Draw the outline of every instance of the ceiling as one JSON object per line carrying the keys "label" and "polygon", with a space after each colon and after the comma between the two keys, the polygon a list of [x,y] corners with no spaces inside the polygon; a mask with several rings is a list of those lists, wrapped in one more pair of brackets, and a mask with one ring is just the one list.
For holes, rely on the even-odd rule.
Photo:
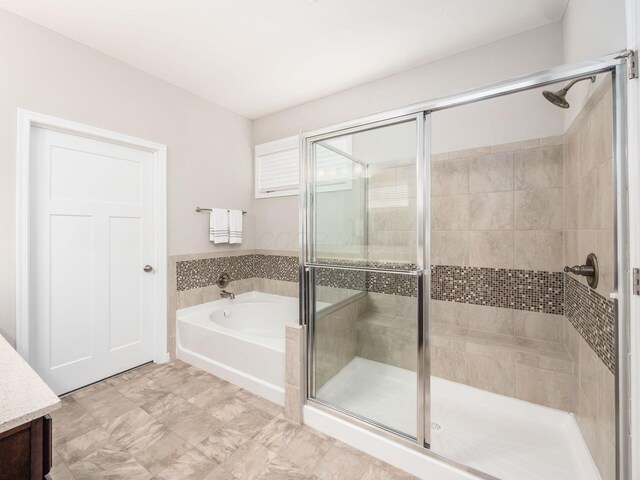
{"label": "ceiling", "polygon": [[0,7],[5,9],[250,118],[256,118],[405,70],[506,37],[562,20],[568,0],[110,0],[0,0]]}

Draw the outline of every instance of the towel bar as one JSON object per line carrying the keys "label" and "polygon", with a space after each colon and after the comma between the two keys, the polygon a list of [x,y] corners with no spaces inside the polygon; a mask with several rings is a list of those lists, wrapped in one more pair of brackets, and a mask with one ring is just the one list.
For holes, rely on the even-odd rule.
{"label": "towel bar", "polygon": [[[203,211],[210,211],[213,209],[209,208],[206,208],[196,207],[195,211],[199,213]],[[243,210],[242,213],[244,214],[248,213],[247,212]]]}

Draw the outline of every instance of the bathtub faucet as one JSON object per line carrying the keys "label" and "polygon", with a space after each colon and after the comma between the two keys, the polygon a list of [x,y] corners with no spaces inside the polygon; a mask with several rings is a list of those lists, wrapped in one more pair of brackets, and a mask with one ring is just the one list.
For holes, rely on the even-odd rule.
{"label": "bathtub faucet", "polygon": [[229,298],[232,300],[236,299],[235,298],[235,294],[231,292],[225,291],[227,290],[223,290],[220,292],[220,296],[224,298]]}

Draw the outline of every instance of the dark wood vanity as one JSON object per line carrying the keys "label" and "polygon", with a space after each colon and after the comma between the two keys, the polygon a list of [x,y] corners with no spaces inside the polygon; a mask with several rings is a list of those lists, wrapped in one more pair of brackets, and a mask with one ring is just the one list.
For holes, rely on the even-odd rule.
{"label": "dark wood vanity", "polygon": [[50,478],[48,474],[51,468],[52,460],[52,429],[52,421],[50,415],[46,415],[11,429],[0,434],[0,480],[32,480]]}
{"label": "dark wood vanity", "polygon": [[0,334],[0,480],[35,480],[48,479],[52,464],[52,419],[48,414],[60,407],[60,400],[15,349]]}

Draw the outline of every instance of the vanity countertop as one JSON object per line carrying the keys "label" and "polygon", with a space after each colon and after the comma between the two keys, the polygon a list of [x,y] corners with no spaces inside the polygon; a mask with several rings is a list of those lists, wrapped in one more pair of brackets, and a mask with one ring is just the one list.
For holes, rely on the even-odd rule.
{"label": "vanity countertop", "polygon": [[0,334],[0,433],[43,416],[60,407],[60,400],[31,367],[6,340]]}

